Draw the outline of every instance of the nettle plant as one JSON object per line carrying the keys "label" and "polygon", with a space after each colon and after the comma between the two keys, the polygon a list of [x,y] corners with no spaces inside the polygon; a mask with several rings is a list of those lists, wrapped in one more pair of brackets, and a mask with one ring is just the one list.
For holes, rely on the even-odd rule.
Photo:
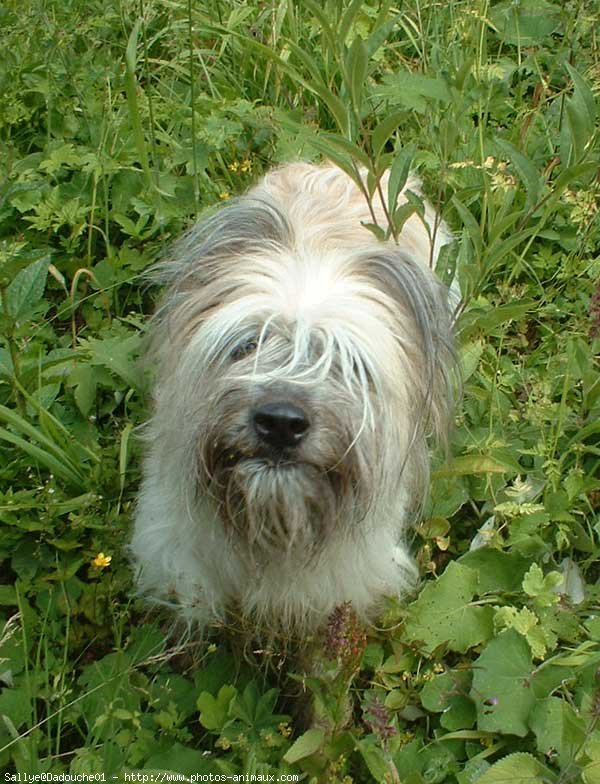
{"label": "nettle plant", "polygon": [[[154,771],[269,775],[296,772],[309,782],[400,781],[411,784],[597,781],[600,768],[598,567],[600,479],[598,135],[598,3],[500,2],[353,2],[153,4],[125,2],[118,5],[71,0],[67,5],[6,3],[0,14],[7,41],[0,55],[0,378],[1,502],[0,760],[9,770],[29,773]],[[404,604],[391,603],[378,630],[359,629],[350,608],[340,607],[321,637],[310,643],[311,676],[293,685],[312,699],[316,720],[305,732],[291,714],[276,648],[253,653],[260,666],[249,667],[223,642],[199,648],[180,633],[167,637],[172,621],[151,619],[131,598],[129,569],[123,551],[139,478],[137,424],[146,417],[148,369],[138,363],[154,295],[141,274],[203,208],[243,191],[267,167],[294,157],[331,159],[361,185],[368,200],[384,196],[389,225],[369,227],[377,236],[396,236],[406,219],[424,209],[419,196],[394,204],[412,169],[423,179],[425,192],[456,234],[440,261],[438,274],[462,292],[457,321],[462,397],[448,454],[435,459],[431,498],[413,540],[424,581],[420,593]]]}

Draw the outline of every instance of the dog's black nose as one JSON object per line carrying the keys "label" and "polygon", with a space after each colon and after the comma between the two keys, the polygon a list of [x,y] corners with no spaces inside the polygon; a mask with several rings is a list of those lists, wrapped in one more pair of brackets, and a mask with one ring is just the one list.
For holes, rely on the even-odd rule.
{"label": "dog's black nose", "polygon": [[263,405],[253,412],[253,423],[255,431],[262,441],[272,447],[279,449],[294,447],[300,443],[310,427],[310,423],[305,412],[299,407],[287,402],[278,402]]}

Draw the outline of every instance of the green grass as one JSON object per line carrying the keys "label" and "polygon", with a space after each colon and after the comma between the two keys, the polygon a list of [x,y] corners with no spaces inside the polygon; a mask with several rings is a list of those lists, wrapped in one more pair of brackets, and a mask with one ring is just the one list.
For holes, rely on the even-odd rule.
{"label": "green grass", "polygon": [[[441,783],[600,782],[600,599],[598,562],[600,533],[600,264],[599,179],[600,7],[598,2],[380,2],[212,0],[203,3],[7,0],[0,10],[3,44],[0,57],[0,555],[0,683],[0,766],[13,773],[101,773],[119,778],[127,771],[246,774],[300,773],[305,781]],[[425,579],[420,595],[393,604],[366,642],[346,617],[340,647],[319,653],[309,684],[322,724],[302,734],[284,714],[275,679],[236,660],[220,637],[200,652],[182,642],[173,658],[164,623],[131,599],[131,576],[124,551],[138,485],[141,447],[133,429],[148,416],[148,373],[138,361],[155,295],[141,275],[202,209],[243,190],[272,165],[296,157],[333,160],[353,176],[358,164],[368,167],[371,195],[386,167],[398,189],[410,168],[419,171],[427,193],[457,235],[438,272],[458,278],[464,296],[458,334],[464,392],[448,460],[436,459],[430,504],[412,543]],[[396,232],[410,213],[403,208],[391,217]]]}

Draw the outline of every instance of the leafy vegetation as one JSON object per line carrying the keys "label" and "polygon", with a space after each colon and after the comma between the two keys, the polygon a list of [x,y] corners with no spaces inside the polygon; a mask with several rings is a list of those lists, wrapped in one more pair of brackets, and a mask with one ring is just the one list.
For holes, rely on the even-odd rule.
{"label": "leafy vegetation", "polygon": [[[598,1],[476,0],[381,2],[210,0],[204,3],[7,0],[0,10],[4,44],[0,53],[0,364],[1,518],[0,763],[9,771],[32,773],[156,771],[268,775],[298,772],[306,781],[435,783],[600,782],[600,626],[598,574],[600,527],[600,267],[598,103],[600,76]],[[425,579],[420,595],[403,604],[391,602],[381,628],[365,637],[342,607],[308,684],[321,722],[304,733],[284,713],[276,682],[236,661],[221,639],[192,658],[184,642],[174,657],[161,625],[133,600],[125,548],[139,476],[139,444],[134,430],[148,414],[146,371],[139,362],[145,325],[155,296],[141,274],[202,209],[241,191],[268,167],[294,157],[331,159],[355,177],[356,164],[369,169],[368,196],[375,192],[382,170],[391,167],[390,204],[412,168],[422,175],[427,193],[457,234],[438,272],[459,281],[463,297],[458,331],[464,392],[448,459],[437,460],[431,500],[413,542]],[[392,215],[393,232],[421,205],[416,197]]]}

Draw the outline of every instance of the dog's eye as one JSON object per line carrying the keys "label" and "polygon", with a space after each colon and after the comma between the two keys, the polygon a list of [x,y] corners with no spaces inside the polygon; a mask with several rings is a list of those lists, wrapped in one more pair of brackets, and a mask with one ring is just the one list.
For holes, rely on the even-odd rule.
{"label": "dog's eye", "polygon": [[256,339],[252,338],[253,339],[248,339],[237,345],[231,352],[230,356],[233,361],[238,361],[250,355],[256,350],[258,343]]}

